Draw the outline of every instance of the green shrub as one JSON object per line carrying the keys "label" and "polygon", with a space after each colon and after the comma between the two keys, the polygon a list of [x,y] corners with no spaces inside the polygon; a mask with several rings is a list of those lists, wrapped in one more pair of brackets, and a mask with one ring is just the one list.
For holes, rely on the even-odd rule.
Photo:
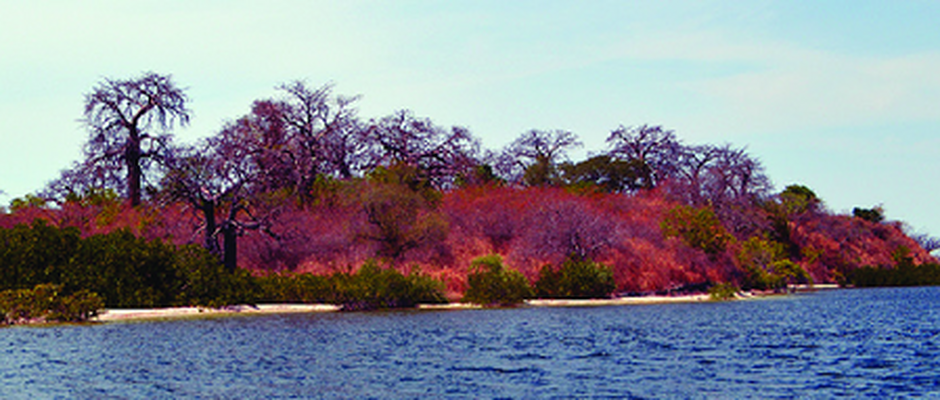
{"label": "green shrub", "polygon": [[679,237],[689,246],[700,250],[713,256],[725,250],[727,244],[733,240],[732,236],[728,234],[715,213],[708,207],[697,208],[690,206],[679,206],[669,211],[661,224],[661,229],[666,237]]}
{"label": "green shrub", "polygon": [[920,286],[931,286],[940,285],[940,264],[934,263],[927,263],[919,265],[915,265],[911,262],[900,263],[893,267],[877,267],[867,266],[856,269],[850,274],[848,281],[856,287],[875,287]]}
{"label": "green shrub", "polygon": [[438,304],[447,302],[443,292],[443,283],[420,273],[417,269],[406,275],[392,268],[382,268],[373,260],[369,260],[355,273],[337,273],[327,276],[315,275],[306,273],[290,275],[276,274],[258,278],[261,295],[259,300],[267,302],[308,303],[328,303],[341,305],[345,311],[416,307],[419,304]]}
{"label": "green shrub", "polygon": [[868,209],[857,207],[853,208],[852,213],[854,217],[862,219],[870,222],[877,223],[881,223],[884,219],[884,211],[881,206],[877,206],[870,209]]}
{"label": "green shrub", "polygon": [[416,304],[445,304],[449,302],[444,294],[445,286],[443,282],[423,274],[417,269],[413,269],[407,277],[410,284],[409,291],[409,296],[414,300]]}
{"label": "green shrub", "polygon": [[740,290],[736,285],[727,282],[723,282],[715,285],[709,288],[709,293],[711,300],[717,301],[721,301],[734,299],[736,295]]}
{"label": "green shrub", "polygon": [[571,298],[575,299],[606,298],[616,289],[612,271],[609,267],[586,260],[579,261],[567,259],[557,271],[550,265],[545,265],[541,270],[535,286],[536,295],[541,298]]}
{"label": "green shrub", "polygon": [[755,236],[742,243],[737,260],[745,273],[744,289],[771,290],[783,290],[790,284],[805,283],[812,283],[812,278],[803,267],[786,258],[786,253],[783,245],[775,241],[769,240]]}
{"label": "green shrub", "polygon": [[176,247],[157,241],[148,241],[135,236],[125,229],[106,234],[91,236],[81,241],[64,282],[67,287],[86,289],[100,294],[108,307],[132,308],[168,306],[178,304],[176,297],[182,288],[174,266],[176,259]]}
{"label": "green shrub", "polygon": [[179,289],[175,295],[174,304],[179,305],[187,305],[217,307],[233,304],[243,304],[254,303],[258,298],[259,289],[256,281],[247,271],[240,269],[233,271],[228,271],[216,256],[199,246],[183,246],[176,251],[173,261],[173,274],[180,282],[176,285]]}
{"label": "green shrub", "polygon": [[464,301],[483,305],[508,305],[517,304],[534,295],[533,291],[525,277],[517,271],[508,269],[503,265],[501,256],[495,254],[478,258],[471,262],[471,272],[468,276],[468,288],[464,297]]}
{"label": "green shrub", "polygon": [[[153,307],[183,305],[203,305],[214,306],[254,302],[256,290],[254,279],[245,270],[238,270],[233,273],[224,270],[217,259],[202,248],[195,246],[178,247],[167,243],[142,239],[125,230],[91,236],[82,240],[77,229],[52,227],[43,220],[38,219],[31,225],[18,225],[12,229],[0,229],[0,289],[30,289],[42,284],[56,284],[66,294],[83,290],[92,292],[109,307]],[[18,310],[25,314],[30,310]]]}
{"label": "green shrub", "polygon": [[345,309],[367,309],[413,307],[420,303],[444,303],[443,284],[415,270],[407,276],[394,269],[382,269],[373,261],[367,262],[356,274],[334,274],[330,276],[300,275],[276,275],[256,279],[244,270],[227,271],[215,256],[199,246],[178,247],[159,241],[148,241],[123,230],[81,239],[77,230],[55,228],[38,219],[32,226],[19,225],[12,229],[0,229],[0,289],[12,289],[2,294],[3,321],[12,322],[45,318],[68,321],[87,319],[101,307],[129,308],[192,305],[216,307],[225,305],[263,301],[343,304]]}
{"label": "green shrub", "polygon": [[104,303],[97,294],[84,290],[65,296],[61,295],[62,285],[46,284],[40,284],[31,289],[16,289],[0,292],[0,323],[9,324],[52,321],[71,322],[84,321],[96,315],[98,311],[104,307]]}
{"label": "green shrub", "polygon": [[61,283],[63,273],[69,270],[68,266],[70,259],[75,253],[81,240],[79,231],[74,228],[60,228],[49,225],[44,219],[37,219],[30,225],[20,224],[10,229],[0,229],[0,290],[32,288],[39,284],[48,283]]}
{"label": "green shrub", "polygon": [[98,315],[98,311],[105,307],[104,301],[96,293],[85,290],[80,290],[70,295],[62,298],[50,312],[47,318],[51,320],[66,322],[79,322],[88,320]]}
{"label": "green shrub", "polygon": [[336,289],[333,281],[327,276],[305,273],[292,275],[274,274],[256,278],[260,293],[259,301],[271,303],[332,303],[336,297]]}
{"label": "green shrub", "polygon": [[847,274],[846,281],[857,287],[910,286],[929,286],[940,285],[940,264],[934,263],[914,264],[910,249],[905,246],[900,246],[891,254],[895,262],[894,266],[885,266],[881,267],[865,266],[855,269]]}
{"label": "green shrub", "polygon": [[3,291],[0,295],[0,310],[4,315],[4,319],[9,323],[18,323],[24,321],[29,321],[43,318],[55,305],[58,293],[61,289],[61,285],[42,284],[36,286],[32,289],[16,289]]}
{"label": "green shrub", "polygon": [[446,299],[443,294],[441,283],[414,271],[407,276],[392,268],[382,268],[373,260],[369,260],[354,274],[336,274],[331,277],[337,288],[338,295],[334,302],[342,305],[344,310],[350,311],[395,308],[407,308],[414,307],[421,303],[446,303]]}

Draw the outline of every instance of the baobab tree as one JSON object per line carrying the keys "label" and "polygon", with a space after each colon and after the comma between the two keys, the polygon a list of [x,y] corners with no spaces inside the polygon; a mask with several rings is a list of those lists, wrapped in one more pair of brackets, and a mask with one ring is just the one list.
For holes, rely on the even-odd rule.
{"label": "baobab tree", "polygon": [[526,132],[507,146],[502,152],[497,163],[497,168],[509,181],[521,181],[528,186],[541,186],[557,183],[559,177],[557,166],[567,160],[567,151],[581,147],[582,143],[574,133],[564,130],[537,130],[533,129]]}
{"label": "baobab tree", "polygon": [[[183,200],[200,213],[203,220],[203,244],[206,249],[220,257],[227,269],[233,271],[237,265],[237,238],[246,230],[260,230],[272,237],[278,237],[271,230],[270,209],[259,200],[264,187],[259,180],[259,164],[257,157],[264,155],[256,151],[251,140],[252,131],[244,129],[246,125],[235,122],[227,125],[216,135],[195,146],[174,148],[167,160],[167,172],[162,181],[164,192],[172,200]],[[218,245],[221,236],[222,246]]]}
{"label": "baobab tree", "polygon": [[294,81],[277,87],[283,94],[277,98],[254,101],[250,113],[234,121],[226,129],[238,133],[248,153],[252,158],[257,187],[263,191],[287,190],[302,200],[311,200],[311,194],[317,181],[324,176],[343,179],[348,179],[361,174],[367,159],[366,142],[362,137],[364,131],[356,115],[354,104],[358,96],[333,95],[333,85],[329,84],[316,88],[309,87],[302,81]]}
{"label": "baobab tree", "polygon": [[768,196],[772,187],[770,179],[765,175],[763,167],[759,160],[749,155],[744,148],[734,148],[728,144],[715,149],[715,157],[704,175],[701,183],[702,199],[712,206],[717,215],[731,232],[742,239],[770,228],[766,216],[757,205]]}
{"label": "baobab tree", "polygon": [[721,148],[711,145],[702,145],[700,146],[683,146],[679,153],[678,162],[677,177],[671,190],[681,200],[691,205],[700,206],[706,204],[707,200],[703,194],[703,186],[708,178],[712,166],[718,159],[722,152]]}
{"label": "baobab tree", "polygon": [[401,110],[381,119],[371,121],[366,134],[362,139],[366,141],[369,148],[369,168],[403,166],[416,169],[418,180],[426,182],[439,189],[451,188],[460,176],[470,173],[478,166],[479,142],[466,128],[455,126],[448,129],[434,124],[430,119],[416,117],[411,111]]}
{"label": "baobab tree", "polygon": [[303,81],[298,80],[278,86],[285,95],[280,102],[283,112],[282,117],[294,146],[299,152],[296,156],[308,159],[308,164],[300,171],[305,184],[309,185],[315,179],[317,174],[329,174],[345,179],[351,178],[359,165],[361,149],[359,137],[362,130],[359,124],[355,103],[362,97],[357,95],[351,96],[333,94],[334,85],[329,83],[315,89],[311,88]]}
{"label": "baobab tree", "polygon": [[99,165],[115,173],[122,168],[126,174],[126,193],[133,207],[141,203],[141,184],[145,172],[153,162],[161,160],[172,137],[169,132],[177,124],[183,126],[188,124],[191,114],[186,105],[188,98],[183,90],[174,84],[170,76],[147,72],[140,77],[126,80],[106,79],[99,83],[92,92],[85,96],[84,117],[81,121],[90,129],[90,137],[85,146],[86,166]]}
{"label": "baobab tree", "polygon": [[610,146],[610,155],[616,158],[634,162],[640,174],[639,182],[642,187],[650,189],[655,187],[675,174],[682,146],[676,137],[674,131],[666,129],[660,126],[643,125],[636,127],[627,127],[621,126],[612,131],[607,141]]}

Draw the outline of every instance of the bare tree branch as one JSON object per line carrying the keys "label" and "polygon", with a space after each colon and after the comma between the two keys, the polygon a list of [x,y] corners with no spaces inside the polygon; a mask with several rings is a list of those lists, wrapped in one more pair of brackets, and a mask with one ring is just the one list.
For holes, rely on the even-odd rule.
{"label": "bare tree branch", "polygon": [[133,206],[141,202],[141,182],[150,164],[143,160],[160,158],[163,151],[171,139],[169,132],[176,124],[183,126],[188,124],[191,112],[186,107],[188,99],[183,90],[175,86],[170,77],[148,72],[136,79],[122,80],[106,79],[98,84],[91,93],[86,94],[83,123],[89,128],[91,135],[85,146],[86,164],[113,169],[123,170],[126,175],[126,193]]}

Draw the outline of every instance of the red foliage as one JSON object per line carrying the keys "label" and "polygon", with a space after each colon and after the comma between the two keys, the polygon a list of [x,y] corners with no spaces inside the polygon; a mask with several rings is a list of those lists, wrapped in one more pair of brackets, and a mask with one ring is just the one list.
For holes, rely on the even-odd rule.
{"label": "red foliage", "polygon": [[270,271],[291,271],[316,273],[320,274],[351,270],[352,266],[361,265],[366,259],[375,254],[374,246],[359,239],[356,234],[366,222],[354,207],[333,205],[313,207],[306,209],[299,207],[289,207],[278,214],[272,224],[276,227],[277,240],[261,234],[246,234],[240,242],[239,253],[240,266],[251,270]]}
{"label": "red foliage", "polygon": [[734,270],[733,265],[712,261],[704,254],[688,247],[678,241],[664,238],[659,224],[665,211],[677,205],[655,191],[643,192],[634,195],[602,194],[578,195],[559,188],[538,188],[518,189],[502,187],[477,187],[448,193],[444,201],[444,211],[452,220],[452,229],[449,239],[459,266],[466,269],[472,259],[493,252],[503,255],[509,265],[519,270],[530,279],[535,279],[541,266],[547,263],[558,264],[568,256],[585,257],[612,266],[620,291],[643,291],[656,290],[706,281],[726,280]]}
{"label": "red foliage", "polygon": [[[734,258],[738,245],[731,243],[724,252],[710,255],[688,246],[681,239],[664,237],[661,226],[664,216],[681,203],[658,189],[629,194],[575,193],[558,188],[515,188],[503,186],[477,186],[447,191],[436,208],[420,211],[443,218],[446,236],[440,241],[408,249],[396,259],[383,261],[405,273],[415,267],[444,281],[452,297],[466,289],[466,279],[472,259],[492,253],[502,254],[508,265],[534,281],[542,265],[559,263],[569,256],[589,258],[612,267],[619,291],[655,291],[706,282],[736,281],[742,276]],[[328,273],[353,270],[369,258],[381,258],[381,245],[367,237],[373,227],[364,210],[362,198],[339,191],[342,200],[307,206],[287,205],[271,216],[272,235],[247,230],[239,240],[239,267],[258,272],[291,270],[301,272]],[[794,261],[805,267],[817,283],[832,282],[859,266],[890,266],[899,249],[907,248],[915,264],[936,261],[902,230],[899,223],[874,223],[857,218],[813,211],[789,216],[789,238],[799,251]],[[72,202],[57,208],[26,207],[0,217],[0,227],[7,228],[42,217],[55,226],[76,226],[85,236],[125,229],[145,238],[166,240],[178,244],[201,243],[201,219],[192,209],[182,203],[158,206],[150,204],[134,207],[118,202],[95,204]],[[362,188],[350,185],[352,192]]]}
{"label": "red foliage", "polygon": [[832,282],[836,277],[835,272],[844,275],[860,266],[895,266],[894,254],[901,248],[907,248],[915,264],[935,262],[934,258],[915,241],[904,234],[899,223],[876,223],[849,216],[819,214],[811,218],[804,218],[793,223],[791,238],[803,249],[803,257],[809,271],[817,282]]}

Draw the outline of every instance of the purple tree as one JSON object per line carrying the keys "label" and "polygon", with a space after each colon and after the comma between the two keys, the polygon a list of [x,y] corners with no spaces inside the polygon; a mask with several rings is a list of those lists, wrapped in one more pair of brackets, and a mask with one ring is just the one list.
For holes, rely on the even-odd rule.
{"label": "purple tree", "polygon": [[93,171],[107,181],[121,169],[126,173],[126,193],[133,206],[140,205],[144,174],[154,161],[160,161],[164,156],[165,150],[171,139],[170,130],[177,124],[185,126],[190,119],[190,110],[185,107],[188,99],[183,90],[177,87],[168,76],[148,72],[139,78],[124,80],[106,79],[98,84],[92,92],[86,95],[83,121],[92,133],[85,147],[86,159],[83,174]]}
{"label": "purple tree", "polygon": [[627,127],[621,126],[611,132],[607,140],[610,149],[609,154],[614,157],[634,162],[638,169],[639,183],[641,187],[653,188],[675,175],[682,147],[672,130],[667,130],[660,126],[652,126],[643,124],[637,127]]}
{"label": "purple tree", "polygon": [[699,206],[705,204],[705,198],[703,192],[703,186],[711,167],[717,160],[721,150],[717,147],[709,145],[683,147],[679,153],[677,173],[677,178],[672,187],[672,193],[688,204]]}
{"label": "purple tree", "polygon": [[[237,238],[247,230],[260,230],[277,239],[276,234],[271,230],[272,224],[273,208],[264,202],[264,186],[259,184],[260,173],[258,155],[264,155],[253,148],[254,142],[244,135],[253,131],[243,131],[241,123],[228,124],[219,134],[196,146],[175,148],[171,157],[167,158],[168,171],[163,180],[164,191],[171,198],[185,201],[202,215],[203,246],[220,256],[227,269],[234,270],[237,264]],[[218,244],[221,235],[222,247]]]}
{"label": "purple tree", "polygon": [[539,186],[557,183],[558,179],[558,165],[567,160],[567,151],[582,147],[582,143],[574,133],[564,130],[537,130],[533,129],[526,132],[504,148],[497,161],[497,171],[510,182],[520,182],[530,186]]}
{"label": "purple tree", "polygon": [[286,133],[290,142],[289,150],[296,163],[300,180],[297,184],[303,189],[308,189],[318,174],[323,173],[346,179],[353,177],[362,167],[365,150],[361,127],[356,115],[358,111],[352,106],[361,96],[351,96],[333,95],[333,84],[327,84],[312,90],[302,81],[294,81],[277,87],[286,95],[279,102]]}
{"label": "purple tree", "polygon": [[420,179],[425,180],[438,189],[452,187],[460,176],[471,173],[478,164],[479,143],[466,128],[458,127],[446,128],[434,125],[430,119],[417,118],[411,111],[403,110],[376,121],[372,121],[364,138],[370,149],[370,168],[401,165],[416,168]]}

